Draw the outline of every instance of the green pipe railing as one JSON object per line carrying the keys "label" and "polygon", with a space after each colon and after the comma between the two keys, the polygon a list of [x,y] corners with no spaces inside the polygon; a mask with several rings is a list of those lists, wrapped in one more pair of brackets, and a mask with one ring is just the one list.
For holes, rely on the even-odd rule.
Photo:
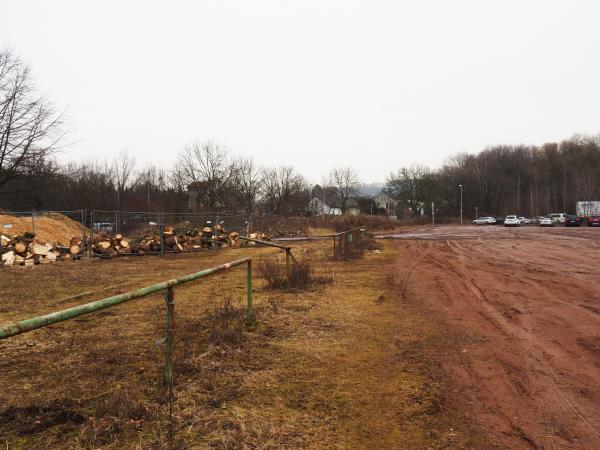
{"label": "green pipe railing", "polygon": [[74,307],[41,316],[14,322],[4,325],[0,325],[0,339],[4,339],[74,318],[118,305],[163,291],[167,291],[165,298],[166,306],[166,327],[165,366],[164,379],[167,384],[171,384],[173,379],[173,364],[172,360],[173,348],[173,327],[175,300],[174,291],[175,287],[210,275],[225,271],[236,266],[247,264],[247,300],[246,321],[250,324],[253,320],[252,293],[252,257],[246,257],[194,273],[125,293]]}
{"label": "green pipe railing", "polygon": [[[334,259],[338,259],[342,257],[348,258],[347,252],[353,244],[353,236],[355,232],[359,231],[361,233],[358,236],[362,242],[366,231],[365,227],[356,227],[351,229],[347,230],[331,235],[333,238],[333,255]],[[341,248],[338,250],[338,243]],[[344,252],[344,255],[340,254]],[[354,243],[355,245],[358,243]]]}
{"label": "green pipe railing", "polygon": [[281,249],[286,252],[286,274],[288,289],[292,288],[291,287],[291,261],[297,262],[291,252],[292,248],[291,246],[286,246],[275,243],[269,241],[265,241],[247,237],[243,236],[237,237],[241,240],[252,242]]}
{"label": "green pipe railing", "polygon": [[[173,387],[173,357],[174,335],[175,302],[174,287],[214,274],[225,271],[236,266],[247,264],[247,300],[246,321],[249,325],[253,321],[252,290],[252,257],[246,257],[227,263],[136,290],[41,316],[15,322],[0,326],[0,339],[6,339],[27,332],[98,311],[166,290],[165,301],[166,306],[165,319],[166,336],[164,341],[165,347],[164,383],[169,389],[169,395],[170,409],[173,399],[172,391]],[[173,449],[174,434],[172,417],[168,425],[169,448]]]}

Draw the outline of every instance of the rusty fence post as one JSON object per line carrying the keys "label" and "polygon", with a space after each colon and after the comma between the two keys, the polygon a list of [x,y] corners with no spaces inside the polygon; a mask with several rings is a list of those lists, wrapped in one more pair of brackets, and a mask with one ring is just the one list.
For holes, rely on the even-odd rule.
{"label": "rusty fence post", "polygon": [[252,260],[250,259],[247,263],[247,305],[246,320],[247,324],[251,324],[253,321],[253,316],[252,293]]}
{"label": "rusty fence post", "polygon": [[174,287],[169,287],[165,295],[166,310],[165,317],[166,332],[165,341],[165,358],[164,379],[165,385],[170,386],[173,381],[173,340],[174,334],[173,330],[175,305],[174,300]]}
{"label": "rusty fence post", "polygon": [[286,268],[287,284],[288,290],[291,289],[291,273],[290,254],[290,248],[286,249]]}
{"label": "rusty fence post", "polygon": [[93,253],[93,248],[92,248],[94,232],[94,212],[93,208],[90,212],[90,223],[89,228],[90,232],[89,241],[88,256],[90,259],[94,256]]}
{"label": "rusty fence post", "polygon": [[80,259],[83,259],[85,255],[86,249],[86,237],[85,235],[86,225],[85,223],[87,210],[81,210],[81,214],[82,234],[82,243],[80,249]]}
{"label": "rusty fence post", "polygon": [[333,255],[334,259],[337,259],[336,244],[336,236],[334,233],[333,238]]}
{"label": "rusty fence post", "polygon": [[173,449],[174,435],[174,430],[172,410],[173,404],[173,369],[174,325],[175,304],[174,301],[174,287],[169,287],[165,295],[166,310],[165,317],[166,332],[165,341],[165,356],[164,379],[165,386],[169,389],[169,412],[168,435],[169,449]]}

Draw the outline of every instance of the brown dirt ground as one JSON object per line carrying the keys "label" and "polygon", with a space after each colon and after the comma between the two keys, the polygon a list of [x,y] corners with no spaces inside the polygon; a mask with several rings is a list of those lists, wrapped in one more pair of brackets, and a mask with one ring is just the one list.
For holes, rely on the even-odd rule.
{"label": "brown dirt ground", "polygon": [[395,278],[407,303],[416,304],[424,315],[428,310],[434,320],[444,323],[454,343],[449,345],[449,353],[444,357],[443,368],[455,385],[459,407],[498,448],[599,449],[600,445],[600,267],[598,261],[600,230],[588,228],[575,229],[526,227],[515,229],[467,226],[463,227],[425,227],[399,237],[407,240],[396,242],[397,248],[412,255],[410,264],[399,260]]}
{"label": "brown dirt ground", "polygon": [[[485,448],[491,445],[477,424],[461,410],[463,396],[448,379],[444,360],[457,354],[457,337],[418,300],[418,283],[433,283],[437,280],[415,278],[415,265],[417,247],[385,241],[381,253],[369,252],[363,260],[346,263],[328,261],[329,242],[295,244],[297,253],[311,247],[321,271],[333,275],[333,283],[296,293],[269,291],[256,279],[254,300],[257,326],[242,333],[240,342],[221,343],[210,338],[215,290],[219,299],[224,291],[234,298],[244,298],[244,270],[240,268],[176,289],[176,342],[173,420],[177,448]],[[166,392],[161,384],[164,301],[158,294],[0,342],[0,442],[11,448],[165,448],[169,410]],[[241,249],[222,252],[96,261],[67,262],[29,268],[11,268],[0,272],[0,323],[64,308],[248,255],[259,258],[277,250],[271,249]],[[65,298],[74,294],[106,287],[112,288],[80,299]]]}

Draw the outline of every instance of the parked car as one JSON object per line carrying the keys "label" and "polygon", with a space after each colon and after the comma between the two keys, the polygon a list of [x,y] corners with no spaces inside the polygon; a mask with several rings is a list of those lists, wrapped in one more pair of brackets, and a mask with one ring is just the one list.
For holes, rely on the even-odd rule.
{"label": "parked car", "polygon": [[473,219],[473,224],[480,225],[489,225],[494,224],[496,223],[496,219],[493,217],[480,217],[474,220]]}
{"label": "parked car", "polygon": [[527,224],[531,224],[534,222],[530,219],[525,217],[519,217],[519,219],[520,223],[524,225]]}
{"label": "parked car", "polygon": [[519,218],[515,215],[508,215],[504,220],[504,226],[516,226],[516,227],[520,226],[520,222]]}
{"label": "parked car", "polygon": [[95,231],[101,232],[112,233],[114,228],[114,224],[109,222],[100,222],[98,223],[94,223],[92,226]]}
{"label": "parked car", "polygon": [[503,225],[504,223],[504,217],[496,217],[495,220],[496,220],[495,223],[497,225]]}
{"label": "parked car", "polygon": [[567,214],[565,213],[553,213],[549,215],[550,219],[554,221],[555,223],[559,223],[564,224]]}
{"label": "parked car", "polygon": [[539,225],[542,227],[553,227],[555,223],[550,217],[543,217],[539,219]]}
{"label": "parked car", "polygon": [[580,219],[578,216],[574,215],[567,215],[565,219],[564,225],[567,226],[580,226]]}
{"label": "parked car", "polygon": [[600,226],[600,215],[593,215],[588,218],[588,225],[591,226]]}

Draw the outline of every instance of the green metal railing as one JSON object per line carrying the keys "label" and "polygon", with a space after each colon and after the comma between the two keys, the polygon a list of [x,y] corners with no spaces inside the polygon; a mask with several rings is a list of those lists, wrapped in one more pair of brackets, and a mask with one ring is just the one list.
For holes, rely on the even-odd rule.
{"label": "green metal railing", "polygon": [[118,295],[52,313],[3,325],[0,325],[0,339],[6,339],[27,332],[98,311],[166,290],[165,301],[166,306],[165,319],[166,336],[164,341],[165,347],[164,355],[165,359],[163,376],[165,385],[169,388],[169,421],[168,432],[169,448],[174,449],[174,435],[172,411],[173,395],[173,358],[175,303],[174,287],[214,274],[225,271],[233,267],[245,264],[247,265],[247,298],[246,321],[249,325],[253,321],[252,290],[252,257],[247,257],[236,260],[187,275]]}
{"label": "green metal railing", "polygon": [[335,260],[344,259],[350,259],[362,255],[363,247],[362,245],[364,240],[366,231],[364,227],[357,227],[352,229],[343,231],[332,235],[333,241],[333,256]]}
{"label": "green metal railing", "polygon": [[239,236],[239,239],[242,240],[256,243],[281,249],[285,251],[286,255],[286,273],[288,288],[289,290],[291,287],[291,261],[296,262],[296,260],[292,254],[292,247],[278,244],[269,241],[265,241],[247,237],[243,236]]}
{"label": "green metal railing", "polygon": [[15,322],[0,326],[0,339],[4,339],[47,326],[118,305],[163,291],[167,291],[165,296],[166,310],[165,316],[166,324],[165,355],[165,366],[164,377],[165,383],[171,385],[173,378],[173,324],[175,309],[174,287],[244,264],[247,264],[247,300],[246,321],[250,324],[253,320],[252,293],[252,257],[246,257],[194,273],[132,291],[85,304],[41,316]]}

